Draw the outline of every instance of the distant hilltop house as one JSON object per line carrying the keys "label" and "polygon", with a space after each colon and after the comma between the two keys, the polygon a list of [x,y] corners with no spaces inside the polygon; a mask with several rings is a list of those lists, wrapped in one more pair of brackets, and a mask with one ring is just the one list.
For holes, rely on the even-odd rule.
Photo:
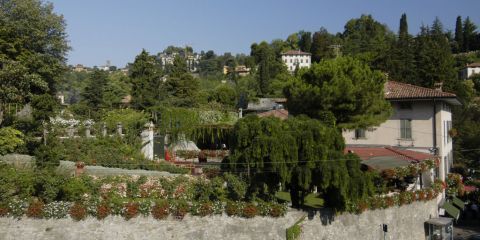
{"label": "distant hilltop house", "polygon": [[304,52],[296,50],[293,50],[282,53],[281,52],[281,57],[282,61],[286,64],[288,71],[292,73],[296,70],[297,66],[300,68],[305,68],[303,67],[309,68],[311,65],[311,54],[309,53]]}
{"label": "distant hilltop house", "polygon": [[81,64],[78,64],[74,66],[73,69],[74,72],[88,72],[89,70],[88,68]]}
{"label": "distant hilltop house", "polygon": [[229,68],[231,67],[225,66],[223,68],[223,74],[225,75],[233,71],[240,76],[246,76],[250,74],[250,68],[248,68],[244,65],[241,65],[237,66],[233,69]]}
{"label": "distant hilltop house", "polygon": [[[187,54],[186,58],[184,57],[187,67],[190,72],[196,72],[198,69],[198,67],[201,57],[199,54],[195,53],[191,54]],[[173,65],[175,57],[179,56],[181,55],[177,52],[174,52],[170,53],[160,53],[157,57],[157,58],[160,62],[163,68],[164,67],[168,65]]]}
{"label": "distant hilltop house", "polygon": [[452,136],[456,135],[452,125],[452,106],[461,104],[455,94],[442,91],[439,84],[436,90],[393,81],[388,81],[385,85],[385,99],[389,101],[393,109],[393,114],[388,120],[378,126],[365,129],[345,130],[343,135],[348,150],[359,154],[365,164],[375,166],[380,169],[401,165],[402,161],[413,162],[420,162],[429,158],[439,160],[439,166],[431,174],[418,179],[418,183],[429,186],[435,177],[444,181],[453,164],[453,151]]}
{"label": "distant hilltop house", "polygon": [[466,67],[461,70],[460,74],[462,79],[464,79],[464,80],[469,78],[473,75],[478,74],[480,74],[480,62],[476,62],[476,63],[467,64]]}

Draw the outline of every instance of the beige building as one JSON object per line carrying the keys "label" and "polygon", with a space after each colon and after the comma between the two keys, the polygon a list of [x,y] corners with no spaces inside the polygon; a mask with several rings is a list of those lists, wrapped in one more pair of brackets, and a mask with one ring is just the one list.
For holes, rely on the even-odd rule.
{"label": "beige building", "polygon": [[480,62],[475,63],[467,64],[465,68],[461,70],[460,74],[462,79],[464,79],[464,80],[469,78],[476,74],[480,74]]}
{"label": "beige building", "polygon": [[342,132],[348,147],[392,147],[404,150],[408,150],[436,155],[441,159],[440,166],[434,173],[435,177],[444,180],[450,169],[453,163],[452,140],[450,133],[452,126],[452,117],[451,106],[460,104],[455,94],[444,92],[440,89],[436,90],[393,81],[388,81],[385,86],[385,98],[392,103],[393,113],[390,119],[378,126],[365,129],[359,129],[346,131]]}
{"label": "beige building", "polygon": [[302,68],[304,67],[309,68],[311,65],[311,54],[309,53],[304,52],[296,50],[293,50],[282,53],[281,56],[282,62],[284,62],[289,72],[293,72],[295,71],[297,67]]}

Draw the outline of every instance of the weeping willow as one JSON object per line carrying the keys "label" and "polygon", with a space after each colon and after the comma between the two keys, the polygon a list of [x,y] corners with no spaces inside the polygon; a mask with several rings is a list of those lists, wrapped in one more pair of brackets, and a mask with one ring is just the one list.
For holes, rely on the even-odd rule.
{"label": "weeping willow", "polygon": [[373,194],[373,187],[360,169],[360,160],[354,155],[344,155],[343,151],[345,147],[344,140],[339,130],[333,124],[325,124],[319,121],[305,117],[296,117],[283,121],[276,118],[259,118],[255,116],[249,116],[240,120],[235,124],[232,135],[231,156],[224,162],[229,166],[227,170],[245,176],[250,182],[250,193],[262,196],[272,196],[278,189],[279,184],[288,188],[290,192],[293,205],[298,206],[302,204],[305,196],[315,187],[325,195],[326,204],[343,211],[347,205],[355,199],[364,198]]}
{"label": "weeping willow", "polygon": [[233,125],[238,119],[235,112],[223,112],[219,111],[190,108],[178,108],[174,107],[170,108],[163,107],[156,110],[156,121],[157,131],[161,134],[165,134],[169,135],[172,142],[175,142],[183,138],[199,140],[206,140],[208,139],[212,141],[216,138],[224,137],[230,133],[233,127]]}

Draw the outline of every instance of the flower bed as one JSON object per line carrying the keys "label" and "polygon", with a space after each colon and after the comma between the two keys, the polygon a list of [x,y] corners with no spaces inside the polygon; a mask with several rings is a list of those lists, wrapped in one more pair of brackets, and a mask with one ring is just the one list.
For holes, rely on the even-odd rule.
{"label": "flower bed", "polygon": [[360,200],[355,203],[351,204],[347,209],[348,212],[355,213],[359,214],[369,209],[371,210],[380,209],[385,209],[390,207],[399,206],[410,204],[416,201],[425,201],[432,200],[440,194],[444,188],[445,184],[441,180],[436,180],[431,188],[427,189],[423,189],[415,191],[406,191],[392,195],[388,196],[376,196],[365,199]]}

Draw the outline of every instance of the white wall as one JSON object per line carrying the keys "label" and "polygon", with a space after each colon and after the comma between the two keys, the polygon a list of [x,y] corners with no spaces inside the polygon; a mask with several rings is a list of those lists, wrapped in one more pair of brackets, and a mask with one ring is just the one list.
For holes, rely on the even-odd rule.
{"label": "white wall", "polygon": [[[378,126],[367,129],[365,138],[361,139],[355,139],[355,130],[347,130],[343,132],[344,139],[347,145],[370,145],[403,147],[412,150],[421,152],[432,153],[428,150],[434,147],[433,141],[434,137],[433,128],[433,101],[416,101],[412,103],[412,109],[400,109],[400,102],[392,102],[393,113],[390,119]],[[442,159],[439,170],[440,178],[444,180],[453,161],[452,148],[452,142],[448,135],[448,131],[445,127],[445,123],[452,120],[451,111],[449,105],[441,101],[437,101],[436,114],[436,125],[438,155]],[[412,119],[411,127],[412,129],[412,139],[400,139],[400,119]]]}
{"label": "white wall", "polygon": [[471,77],[472,75],[476,74],[480,74],[480,67],[469,67],[462,69],[461,74],[462,79],[467,79]]}
{"label": "white wall", "polygon": [[288,70],[291,72],[295,71],[297,64],[298,64],[300,68],[307,67],[307,68],[311,66],[311,55],[282,55],[282,60],[286,65]]}

